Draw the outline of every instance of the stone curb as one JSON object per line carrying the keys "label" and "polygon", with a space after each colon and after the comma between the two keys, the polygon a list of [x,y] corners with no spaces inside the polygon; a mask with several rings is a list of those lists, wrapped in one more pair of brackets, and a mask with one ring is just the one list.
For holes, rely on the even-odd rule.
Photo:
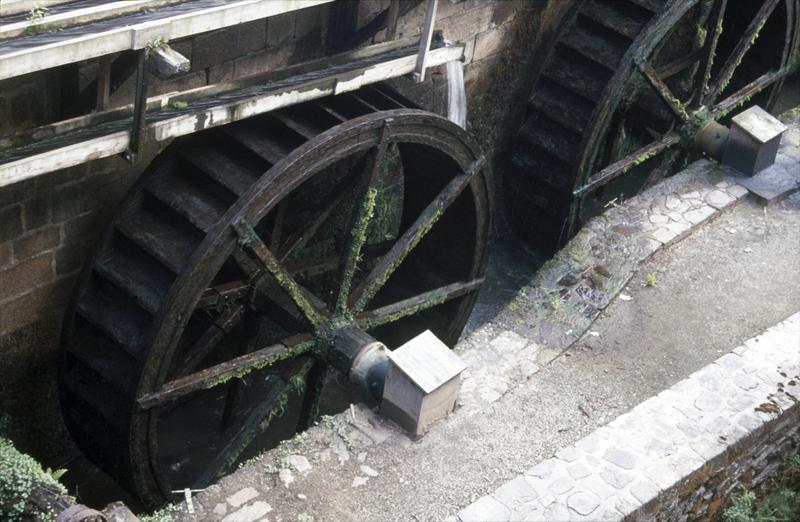
{"label": "stone curb", "polygon": [[[685,519],[687,508],[695,507],[691,517],[703,516],[703,506],[725,497],[737,480],[727,480],[728,491],[715,491],[701,487],[706,476],[695,476],[711,461],[731,450],[747,438],[764,431],[776,433],[783,438],[800,436],[800,428],[796,422],[800,408],[795,397],[800,390],[800,315],[799,312],[695,373],[572,445],[562,449],[552,458],[541,462],[488,495],[482,497],[457,514],[460,522],[511,521],[545,521],[616,520],[655,516],[672,520]],[[657,500],[668,492],[674,497],[671,514],[665,515],[666,504]],[[781,434],[773,425],[780,419],[788,420]],[[688,486],[680,495],[671,490],[680,485]],[[763,448],[757,446],[758,458],[764,460]],[[765,479],[768,470],[761,469],[761,480]],[[702,497],[710,491],[709,498]]]}

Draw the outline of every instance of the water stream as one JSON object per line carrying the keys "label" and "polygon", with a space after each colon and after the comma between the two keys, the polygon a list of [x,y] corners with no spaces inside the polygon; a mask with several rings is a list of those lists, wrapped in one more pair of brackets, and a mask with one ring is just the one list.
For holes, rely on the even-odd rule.
{"label": "water stream", "polygon": [[448,119],[463,128],[466,129],[467,105],[463,72],[463,63],[459,60],[454,60],[446,63],[447,82],[448,92]]}

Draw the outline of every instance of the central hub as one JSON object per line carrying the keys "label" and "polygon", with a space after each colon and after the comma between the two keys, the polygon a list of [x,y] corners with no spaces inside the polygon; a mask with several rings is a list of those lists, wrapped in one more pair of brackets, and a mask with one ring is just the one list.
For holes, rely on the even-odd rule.
{"label": "central hub", "polygon": [[707,107],[703,106],[691,113],[689,120],[681,127],[681,133],[686,143],[701,151],[710,157],[717,160],[721,159],[728,136],[729,130],[724,126],[715,121]]}
{"label": "central hub", "polygon": [[328,362],[338,370],[347,376],[361,388],[364,395],[379,401],[382,395],[389,350],[381,343],[357,326],[348,317],[338,316],[333,318],[320,327],[320,336],[329,347],[327,351]]}

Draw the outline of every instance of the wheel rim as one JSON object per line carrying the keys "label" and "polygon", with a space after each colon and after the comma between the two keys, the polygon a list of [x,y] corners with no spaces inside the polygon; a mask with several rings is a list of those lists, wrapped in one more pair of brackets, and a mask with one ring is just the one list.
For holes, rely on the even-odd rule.
{"label": "wheel rim", "polygon": [[628,197],[684,164],[692,155],[694,135],[709,121],[723,119],[744,100],[770,107],[798,53],[797,0],[765,0],[726,10],[726,0],[678,0],[667,2],[652,0],[595,0],[579,3],[556,44],[535,88],[515,151],[508,191],[512,221],[517,231],[543,250],[552,250],[575,234],[579,225],[620,196]]}
{"label": "wheel rim", "polygon": [[[163,501],[171,490],[208,483],[244,454],[262,420],[279,418],[288,408],[296,418],[259,428],[291,434],[314,417],[315,395],[302,390],[318,391],[329,362],[326,341],[341,329],[357,326],[393,347],[428,327],[451,345],[457,338],[477,295],[485,260],[484,245],[489,228],[488,192],[474,146],[460,129],[440,117],[407,108],[362,115],[315,136],[280,159],[226,210],[221,219],[210,227],[177,276],[150,327],[134,393],[129,395],[131,417],[126,429],[129,444],[124,466],[116,465],[116,477],[128,482],[144,501],[153,504]],[[226,364],[238,364],[245,357],[262,357],[247,374],[229,382],[230,374],[216,372]],[[183,388],[167,398],[162,393],[173,384],[199,380],[180,376],[210,371],[215,376],[201,375],[201,390]],[[363,222],[377,211],[392,210],[390,200],[399,193],[403,212],[383,213],[366,229]],[[326,263],[319,273],[291,262],[311,259],[311,251]],[[438,220],[425,213],[435,200],[446,204]],[[296,284],[286,283],[270,260],[277,260],[280,267],[293,266],[288,275]],[[166,437],[179,424],[184,426],[185,437]],[[203,428],[202,414],[222,428]],[[305,203],[318,201],[322,212],[315,213]],[[433,277],[426,282],[413,275],[423,272]],[[388,186],[382,183],[393,176],[400,180]],[[155,184],[145,181],[145,192]],[[326,105],[342,104],[335,98]],[[63,375],[70,375],[68,362]]]}

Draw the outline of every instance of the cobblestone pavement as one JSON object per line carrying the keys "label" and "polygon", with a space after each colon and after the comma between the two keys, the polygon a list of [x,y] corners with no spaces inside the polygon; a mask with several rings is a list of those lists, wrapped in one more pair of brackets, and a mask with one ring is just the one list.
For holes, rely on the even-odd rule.
{"label": "cobblestone pavement", "polygon": [[[800,198],[763,214],[750,200],[738,206],[743,194],[716,166],[702,160],[680,175],[596,219],[555,259],[544,266],[496,319],[475,329],[455,349],[468,365],[456,411],[420,440],[412,440],[364,406],[322,420],[319,425],[252,461],[194,498],[195,513],[189,516],[183,504],[177,505],[177,516],[187,520],[441,520],[463,509],[527,470],[712,361],[737,344],[800,309],[798,268],[789,261],[799,255]],[[800,137],[796,121],[781,150],[796,163],[800,157]],[[668,271],[654,288],[642,285],[655,262]],[[709,305],[705,294],[712,295],[723,311],[711,318]],[[569,482],[561,481],[550,493],[555,496],[572,490]],[[582,495],[572,501],[578,511],[587,509],[591,501]],[[680,276],[691,278],[691,292],[685,294]],[[753,225],[767,231],[756,245]],[[665,242],[671,245],[692,232],[688,240],[661,250]],[[743,230],[731,235],[729,219]],[[660,330],[645,332],[651,323],[658,323]],[[619,345],[591,347],[612,340]],[[676,316],[687,309],[696,317]],[[720,251],[733,248],[735,253],[721,256]],[[645,351],[657,345],[658,354]],[[586,469],[572,469],[579,477]],[[699,225],[718,218],[704,229]],[[671,272],[680,265],[684,273]]]}
{"label": "cobblestone pavement", "polygon": [[800,408],[795,397],[800,379],[800,312],[708,365],[573,444],[559,450],[554,457],[541,462],[459,512],[457,518],[462,522],[620,520],[642,508],[662,492],[683,481],[713,459],[786,410]]}

